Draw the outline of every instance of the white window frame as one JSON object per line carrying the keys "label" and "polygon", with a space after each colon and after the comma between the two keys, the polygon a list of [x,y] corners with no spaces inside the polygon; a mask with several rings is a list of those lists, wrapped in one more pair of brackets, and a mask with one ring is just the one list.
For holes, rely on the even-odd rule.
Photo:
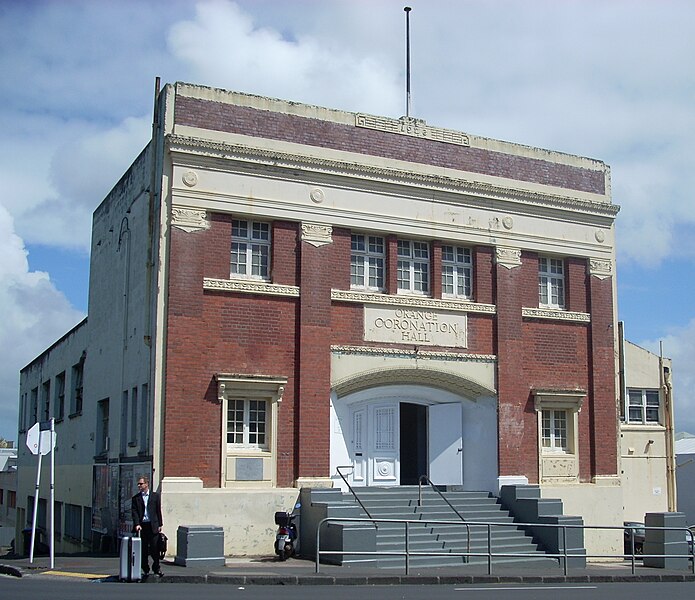
{"label": "white window frame", "polygon": [[[251,375],[218,373],[215,377],[217,383],[218,400],[221,404],[222,458],[220,487],[268,487],[276,485],[277,440],[277,415],[287,381],[286,377],[270,377],[262,375]],[[264,462],[264,480],[252,481],[236,480],[233,472],[235,460],[239,458],[261,458]],[[263,444],[249,443],[249,408],[252,401],[265,403],[265,440]],[[230,401],[241,401],[244,407],[243,411],[244,435],[241,443],[228,443],[228,409]]]}
{"label": "white window frame", "polygon": [[397,244],[397,293],[424,296],[428,296],[430,292],[430,243],[422,241],[398,239]]}
{"label": "white window frame", "polygon": [[271,228],[269,223],[239,219],[232,219],[232,236],[230,258],[230,277],[263,281],[270,281],[271,242]]}
{"label": "white window frame", "polygon": [[356,289],[382,292],[385,288],[386,245],[383,237],[364,234],[353,234],[351,236],[351,262],[350,267],[351,289]]}
{"label": "white window frame", "polygon": [[[661,397],[658,389],[627,388],[627,404],[626,411],[627,423],[631,424],[656,425],[661,425]],[[631,414],[633,410],[639,410],[640,415],[639,418],[633,418]],[[635,402],[639,399],[639,403]]]}
{"label": "white window frame", "polygon": [[566,302],[565,285],[565,267],[563,258],[544,256],[539,256],[538,262],[539,302],[539,307],[548,308],[560,309],[564,310]]}
{"label": "white window frame", "polygon": [[570,421],[570,416],[566,409],[546,408],[541,410],[541,440],[542,450],[545,454],[554,452],[567,454],[571,453],[569,444],[568,425]]}
{"label": "white window frame", "polygon": [[472,252],[470,248],[462,246],[442,245],[442,296],[445,297],[471,299],[472,295],[472,279],[473,275]]}
{"label": "white window frame", "polygon": [[[227,428],[226,441],[228,449],[237,450],[241,449],[268,450],[268,417],[270,413],[269,399],[257,399],[238,397],[228,397],[226,406],[227,416]],[[232,422],[240,424],[241,430],[231,431],[230,426]],[[232,412],[241,413],[241,419],[229,419]],[[263,419],[254,418],[261,406]],[[230,441],[230,436],[234,436],[234,440]]]}

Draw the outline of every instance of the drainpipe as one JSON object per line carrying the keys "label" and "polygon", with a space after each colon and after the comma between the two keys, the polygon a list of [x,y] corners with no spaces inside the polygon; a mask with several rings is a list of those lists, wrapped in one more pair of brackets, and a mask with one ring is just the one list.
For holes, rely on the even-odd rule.
{"label": "drainpipe", "polygon": [[666,450],[667,482],[667,494],[668,512],[674,512],[677,510],[676,501],[675,456],[674,423],[673,390],[670,367],[664,366],[663,349],[663,342],[660,342],[660,354],[659,358],[660,378],[660,384],[664,399],[664,412],[666,432],[665,446]]}

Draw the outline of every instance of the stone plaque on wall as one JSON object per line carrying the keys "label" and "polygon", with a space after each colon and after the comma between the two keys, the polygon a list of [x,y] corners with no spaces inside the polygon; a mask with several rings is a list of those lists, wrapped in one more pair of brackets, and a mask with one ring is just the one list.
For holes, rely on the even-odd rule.
{"label": "stone plaque on wall", "polygon": [[236,458],[236,480],[243,481],[259,481],[263,480],[263,458]]}
{"label": "stone plaque on wall", "polygon": [[395,308],[370,306],[366,305],[364,311],[364,340],[375,342],[467,348],[467,313],[461,313],[433,310],[425,308]]}

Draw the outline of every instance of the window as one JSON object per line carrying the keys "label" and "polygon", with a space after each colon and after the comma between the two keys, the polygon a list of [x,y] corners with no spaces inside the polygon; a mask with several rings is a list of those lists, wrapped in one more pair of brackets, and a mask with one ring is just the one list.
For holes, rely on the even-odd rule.
{"label": "window", "polygon": [[124,455],[127,451],[128,433],[129,406],[128,403],[128,390],[122,391],[121,410],[120,444],[120,453]]}
{"label": "window", "polygon": [[55,392],[54,415],[57,420],[62,420],[64,416],[65,406],[65,373],[64,371],[56,376],[54,394]]}
{"label": "window", "polygon": [[383,291],[384,287],[385,259],[385,245],[382,237],[357,234],[352,234],[351,239],[351,287],[370,290]]}
{"label": "window", "polygon": [[32,389],[31,392],[30,406],[31,410],[30,415],[30,427],[38,421],[39,414],[38,403],[38,387]]}
{"label": "window", "polygon": [[82,511],[81,506],[70,504],[65,504],[65,523],[64,532],[65,536],[77,540],[81,540]]}
{"label": "window", "polygon": [[148,384],[142,384],[140,398],[140,440],[139,452],[143,454],[148,452],[149,448],[149,409],[148,405],[149,401],[148,396]]}
{"label": "window", "polygon": [[96,429],[95,452],[98,455],[107,453],[109,449],[109,399],[105,399],[97,402],[97,418]]}
{"label": "window", "polygon": [[263,280],[269,280],[270,232],[269,224],[257,222],[238,220],[232,220],[231,270],[231,277],[244,277]]}
{"label": "window", "polygon": [[564,309],[565,305],[564,276],[564,264],[562,259],[543,257],[539,257],[539,306],[550,308]]}
{"label": "window", "polygon": [[55,535],[56,539],[60,537],[62,533],[62,521],[63,503],[55,501],[54,505],[55,509],[54,517],[55,531]]}
{"label": "window", "polygon": [[23,432],[26,430],[26,425],[27,417],[26,412],[28,409],[27,394],[25,393],[20,396],[19,417],[19,430]]}
{"label": "window", "polygon": [[83,512],[83,520],[82,537],[82,541],[87,544],[91,544],[91,536],[92,532],[91,523],[92,519],[91,514],[91,507],[85,506]]}
{"label": "window", "polygon": [[222,469],[220,485],[224,487],[269,487],[276,484],[277,438],[277,412],[288,380],[284,377],[217,373],[215,377],[217,384],[217,396],[222,405],[221,417],[222,433]]}
{"label": "window", "polygon": [[421,295],[425,295],[429,293],[429,245],[425,242],[402,240],[398,240],[397,245],[398,260],[397,267],[397,284],[399,293],[409,293]]}
{"label": "window", "polygon": [[8,509],[11,509],[16,508],[16,491],[10,490],[8,490]]}
{"label": "window", "polygon": [[534,407],[537,413],[539,465],[539,477],[541,483],[576,483],[579,479],[579,416],[587,391],[579,389],[533,389]]}
{"label": "window", "polygon": [[131,410],[130,427],[129,446],[137,446],[137,436],[138,414],[138,387],[133,387],[131,391]]}
{"label": "window", "polygon": [[542,410],[542,447],[544,451],[557,452],[568,452],[567,421],[567,410],[546,409],[548,410]]}
{"label": "window", "polygon": [[229,399],[227,411],[227,443],[250,448],[267,448],[266,434],[267,414],[267,400]]}
{"label": "window", "polygon": [[70,414],[74,416],[82,414],[83,397],[83,380],[84,358],[84,354],[80,361],[72,367],[72,376],[71,401]]}
{"label": "window", "polygon": [[42,421],[48,421],[50,418],[50,379],[42,384],[42,406],[41,417]]}
{"label": "window", "polygon": [[472,265],[471,250],[468,248],[453,246],[442,246],[442,294],[445,296],[470,298],[472,294]]}
{"label": "window", "polygon": [[660,401],[658,390],[633,389],[628,389],[628,422],[633,423],[644,423],[642,424],[652,423],[659,424]]}

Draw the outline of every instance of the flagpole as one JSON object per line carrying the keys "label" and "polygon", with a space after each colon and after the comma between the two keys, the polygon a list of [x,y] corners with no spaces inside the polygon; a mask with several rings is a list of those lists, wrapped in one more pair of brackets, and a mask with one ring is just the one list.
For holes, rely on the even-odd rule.
{"label": "flagpole", "polygon": [[406,117],[410,117],[411,101],[410,68],[410,32],[409,15],[412,8],[407,5],[404,9],[406,16]]}

